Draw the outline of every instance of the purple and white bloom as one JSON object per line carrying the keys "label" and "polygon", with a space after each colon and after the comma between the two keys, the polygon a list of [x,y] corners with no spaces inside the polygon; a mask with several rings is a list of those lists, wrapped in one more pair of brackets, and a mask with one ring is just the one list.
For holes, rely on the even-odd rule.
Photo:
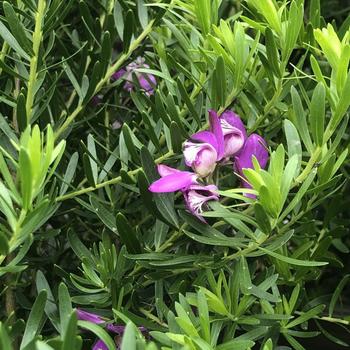
{"label": "purple and white bloom", "polygon": [[[269,157],[266,141],[262,137],[257,134],[251,134],[247,139],[242,149],[235,158],[235,164],[234,166],[237,172],[244,178],[243,169],[254,169],[252,158],[254,155],[262,169],[266,167]],[[243,180],[241,185],[245,188],[253,188],[247,181]],[[246,194],[246,196],[251,198],[255,198],[255,196],[251,194]]]}
{"label": "purple and white bloom", "polygon": [[186,206],[189,211],[201,221],[205,223],[206,222],[201,215],[203,211],[203,206],[206,207],[208,201],[214,200],[217,201],[219,200],[218,189],[215,185],[208,185],[206,186],[198,184],[194,184],[183,190],[183,194],[185,199]]}
{"label": "purple and white bloom", "polygon": [[161,178],[150,185],[149,190],[152,192],[173,192],[179,190],[181,190],[184,196],[187,209],[202,222],[205,222],[201,214],[208,201],[213,200],[219,200],[218,190],[215,185],[208,185],[206,186],[198,183],[197,180],[198,176],[191,172],[182,171],[163,165],[158,165],[158,173],[160,174]]}
{"label": "purple and white bloom", "polygon": [[138,57],[136,60],[127,65],[125,69],[121,69],[112,75],[112,80],[117,80],[123,77],[126,81],[124,85],[124,89],[129,92],[135,89],[135,85],[131,75],[135,74],[141,88],[145,91],[146,95],[150,96],[150,95],[154,94],[154,89],[157,83],[156,79],[154,75],[149,73],[138,72],[138,69],[144,68],[148,69],[151,67],[145,63],[145,59],[142,57]]}
{"label": "purple and white bloom", "polygon": [[243,146],[247,136],[246,130],[244,125],[242,121],[239,116],[232,111],[225,111],[220,117],[220,122],[222,130],[224,137],[224,158],[227,158],[233,156],[239,152]]}
{"label": "purple and white bloom", "polygon": [[186,171],[182,171],[163,165],[158,165],[158,173],[160,174],[161,178],[152,183],[149,187],[149,191],[156,193],[173,192],[186,188],[192,184],[197,183],[198,176],[191,172]]}
{"label": "purple and white bloom", "polygon": [[184,143],[183,152],[186,165],[191,167],[200,177],[206,177],[214,171],[217,162],[222,159],[224,152],[224,137],[219,118],[214,110],[210,110],[209,115],[211,131],[203,131],[196,133],[189,138],[191,139]]}

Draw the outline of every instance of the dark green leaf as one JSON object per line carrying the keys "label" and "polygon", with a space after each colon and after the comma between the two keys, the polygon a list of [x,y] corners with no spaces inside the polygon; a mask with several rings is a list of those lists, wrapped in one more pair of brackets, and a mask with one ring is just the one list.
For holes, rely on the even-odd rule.
{"label": "dark green leaf", "polygon": [[172,145],[172,146],[174,153],[180,153],[182,149],[182,141],[181,130],[176,122],[172,121],[171,123],[170,130]]}
{"label": "dark green leaf", "polygon": [[4,12],[12,33],[17,40],[19,44],[29,55],[32,55],[33,53],[31,44],[25,33],[25,30],[21,22],[18,18],[12,6],[6,1],[3,4],[3,6]]}
{"label": "dark green leaf", "polygon": [[267,58],[268,58],[270,66],[276,77],[280,78],[281,77],[281,73],[279,63],[279,55],[276,44],[274,36],[272,30],[268,27],[267,26],[265,30],[266,44]]}
{"label": "dark green leaf", "polygon": [[126,246],[127,249],[129,253],[136,254],[141,252],[141,248],[140,243],[137,237],[136,233],[125,217],[122,213],[118,213],[116,217],[116,222],[118,233],[122,241]]}
{"label": "dark green leaf", "polygon": [[30,58],[28,54],[24,51],[18,42],[15,38],[3,23],[0,20],[0,35],[4,40],[4,41],[8,43],[10,47],[14,50],[21,56],[27,60],[31,59]]}
{"label": "dark green leaf", "polygon": [[124,52],[127,52],[129,48],[130,44],[134,29],[134,24],[135,20],[134,15],[132,10],[129,10],[126,15],[125,22],[128,25],[124,26],[123,37],[123,48]]}
{"label": "dark green leaf", "polygon": [[254,208],[255,216],[256,220],[259,225],[259,226],[263,233],[267,234],[268,235],[271,231],[271,225],[270,220],[263,207],[259,202],[257,202],[254,204]]}
{"label": "dark green leaf", "polygon": [[39,332],[41,323],[47,298],[47,292],[43,289],[38,295],[36,299],[30,312],[24,333],[20,347],[21,350],[27,346],[36,336]]}
{"label": "dark green leaf", "polygon": [[70,297],[67,286],[63,283],[61,282],[59,286],[58,296],[59,304],[60,326],[61,332],[61,336],[63,340],[68,338],[73,335],[69,333],[70,323],[74,323],[72,319],[72,313],[73,311]]}
{"label": "dark green leaf", "polygon": [[108,334],[104,329],[97,325],[88,321],[79,320],[78,322],[78,326],[79,326],[94,333],[95,335],[105,343],[108,349],[109,350],[115,350],[115,344],[111,337]]}
{"label": "dark green leaf", "polygon": [[7,255],[7,254],[9,251],[9,245],[8,240],[6,236],[3,232],[0,231],[0,254],[3,255]]}
{"label": "dark green leaf", "polygon": [[328,262],[311,261],[307,260],[300,260],[288,257],[272,251],[270,251],[264,248],[260,247],[258,247],[258,248],[267,254],[275,258],[285,262],[289,264],[299,266],[312,267],[323,266],[328,264]]}

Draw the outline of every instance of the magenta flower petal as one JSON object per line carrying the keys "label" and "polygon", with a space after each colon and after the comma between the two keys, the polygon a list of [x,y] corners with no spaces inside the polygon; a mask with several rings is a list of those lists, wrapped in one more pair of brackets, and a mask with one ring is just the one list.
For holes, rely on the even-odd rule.
{"label": "magenta flower petal", "polygon": [[[227,121],[228,124],[235,128],[239,129],[244,137],[245,140],[247,137],[247,135],[245,127],[241,119],[237,114],[232,111],[225,111],[221,116],[221,120],[223,120]],[[226,134],[224,129],[223,131],[224,135]]]}
{"label": "magenta flower petal", "polygon": [[118,80],[126,74],[126,70],[122,68],[123,69],[121,69],[114,73],[111,77],[112,80],[114,81]]}
{"label": "magenta flower petal", "polygon": [[193,184],[183,191],[184,196],[187,209],[202,222],[206,222],[202,216],[203,209],[207,204],[208,201],[215,200],[219,200],[218,189],[215,185],[209,185],[205,186],[198,184]]}
{"label": "magenta flower petal", "polygon": [[77,315],[78,320],[81,320],[88,321],[95,324],[100,324],[105,322],[102,318],[102,317],[96,314],[81,310],[82,309],[76,309]]}
{"label": "magenta flower petal", "polygon": [[204,143],[208,143],[212,145],[218,153],[219,152],[219,148],[216,136],[211,132],[207,131],[201,131],[192,135],[191,138],[193,140]]}
{"label": "magenta flower petal", "polygon": [[180,172],[174,173],[163,177],[160,179],[152,183],[149,187],[149,191],[157,193],[172,192],[185,188],[194,183],[196,183],[197,179],[197,175],[193,173],[189,172],[182,171]]}
{"label": "magenta flower petal", "polygon": [[187,141],[184,143],[183,152],[184,156],[186,165],[191,167],[198,175],[202,177],[206,177],[213,172],[216,166],[217,158],[217,152],[215,148],[211,144],[207,143],[196,143],[191,141]]}
{"label": "magenta flower petal", "polygon": [[[252,169],[253,167],[252,157],[255,156],[261,168],[265,168],[266,167],[269,156],[267,149],[267,145],[264,139],[260,136],[256,134],[251,134],[247,139],[245,143],[243,148],[235,158],[235,162],[234,166],[236,170],[240,175],[244,177],[243,170],[248,168]],[[241,184],[243,188],[247,188],[251,189],[252,187],[246,180],[242,179]],[[256,198],[255,194],[245,193],[245,196],[249,198]]]}
{"label": "magenta flower petal", "polygon": [[220,122],[224,137],[224,158],[230,157],[238,153],[242,148],[247,137],[246,131],[242,121],[241,120],[238,115],[231,111],[226,111],[221,115]]}
{"label": "magenta flower petal", "polygon": [[265,141],[262,137],[257,134],[251,134],[247,139],[242,149],[239,153],[235,158],[235,167],[238,172],[243,176],[243,169],[248,168],[253,168],[252,157],[255,156],[258,161],[261,168],[265,168],[268,160],[269,156],[267,149],[267,145]]}
{"label": "magenta flower petal", "polygon": [[111,324],[107,324],[106,327],[107,330],[114,333],[119,334],[123,334],[125,330],[125,326],[121,325]]}
{"label": "magenta flower petal", "polygon": [[223,133],[217,113],[213,110],[209,110],[209,119],[210,129],[211,131],[215,136],[217,140],[218,146],[218,155],[217,160],[221,160],[224,154],[224,138]]}
{"label": "magenta flower petal", "polygon": [[180,170],[161,164],[159,164],[157,167],[158,172],[161,177],[166,177],[164,176],[170,175],[172,174],[181,172]]}
{"label": "magenta flower petal", "polygon": [[151,74],[145,73],[138,73],[138,80],[141,87],[148,95],[150,95],[154,94],[154,89],[156,85],[157,82],[155,76]]}
{"label": "magenta flower petal", "polygon": [[108,348],[106,344],[101,340],[98,340],[94,345],[92,349],[93,350],[108,350]]}
{"label": "magenta flower petal", "polygon": [[[134,73],[138,81],[139,85],[145,92],[149,96],[153,94],[157,83],[156,77],[152,74],[149,73],[139,72],[138,69],[146,68],[147,69],[151,67],[145,63],[145,59],[139,56],[136,60],[128,64],[125,69],[123,74],[117,74],[123,76],[124,75],[126,81],[123,88],[129,92],[136,88],[132,76]],[[119,73],[119,71],[116,73],[115,74]]]}
{"label": "magenta flower petal", "polygon": [[[116,334],[121,335],[124,333],[126,327],[123,325],[119,325],[112,323],[114,324],[108,324],[106,325],[106,329],[111,332]],[[145,327],[141,326],[137,328],[143,333],[149,332],[148,331]]]}

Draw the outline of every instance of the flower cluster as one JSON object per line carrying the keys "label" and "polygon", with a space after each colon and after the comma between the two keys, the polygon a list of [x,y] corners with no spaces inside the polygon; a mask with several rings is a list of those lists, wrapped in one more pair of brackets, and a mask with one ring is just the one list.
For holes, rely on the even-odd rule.
{"label": "flower cluster", "polygon": [[[187,171],[182,171],[163,165],[158,165],[158,172],[161,178],[150,185],[149,190],[156,193],[180,191],[183,193],[187,209],[200,220],[204,221],[201,214],[206,203],[211,200],[219,200],[218,189],[214,184],[209,184],[205,185],[199,182],[200,179],[205,179],[207,184],[218,164],[227,164],[229,159],[233,160],[234,166],[234,170],[242,177],[242,186],[245,188],[251,188],[250,184],[244,179],[243,169],[248,168],[253,168],[253,164],[252,160],[253,156],[257,159],[261,168],[265,168],[268,160],[267,144],[263,138],[257,134],[252,134],[248,137],[246,130],[242,121],[238,115],[231,111],[226,111],[219,117],[215,111],[209,110],[209,119],[210,129],[193,134],[190,139],[184,142],[183,149],[184,160],[187,166],[192,168],[193,172]],[[255,197],[250,194],[245,194],[250,197]]]}
{"label": "flower cluster", "polygon": [[[125,330],[125,326],[108,323],[100,316],[96,314],[92,313],[80,309],[76,309],[78,319],[101,325],[101,324],[105,324],[106,329],[110,332],[115,334],[118,336],[122,336]],[[100,339],[94,344],[92,350],[108,350],[108,348],[106,344]],[[139,330],[144,333],[148,330],[144,327],[139,327]],[[119,344],[117,344],[117,349],[119,349]]]}

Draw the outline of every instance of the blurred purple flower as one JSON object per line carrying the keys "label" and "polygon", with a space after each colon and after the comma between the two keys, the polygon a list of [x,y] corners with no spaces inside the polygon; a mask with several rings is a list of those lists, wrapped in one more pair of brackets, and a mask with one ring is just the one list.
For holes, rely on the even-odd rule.
{"label": "blurred purple flower", "polygon": [[239,152],[243,146],[247,136],[244,124],[238,115],[231,111],[225,111],[220,117],[220,122],[222,130],[224,137],[224,158],[233,156]]}
{"label": "blurred purple flower", "polygon": [[101,340],[98,340],[94,345],[92,349],[93,350],[108,350],[108,348],[106,344]]}
{"label": "blurred purple flower", "polygon": [[103,96],[101,95],[96,95],[92,97],[91,101],[93,105],[94,106],[95,106],[99,105],[102,101]]}
{"label": "blurred purple flower", "polygon": [[206,222],[201,215],[203,210],[203,206],[206,206],[207,202],[212,200],[219,201],[218,188],[214,185],[208,185],[206,186],[198,184],[194,184],[186,188],[183,192],[187,209],[202,222]]}
{"label": "blurred purple flower", "polygon": [[77,315],[78,320],[82,320],[92,322],[90,323],[98,324],[105,323],[105,321],[99,315],[85,311],[84,311],[80,309],[76,309]]}
{"label": "blurred purple flower", "polygon": [[[244,145],[240,152],[236,155],[234,167],[239,174],[244,178],[243,169],[252,169],[254,168],[252,160],[252,157],[255,156],[261,168],[265,168],[267,164],[269,157],[266,141],[262,137],[257,134],[251,134],[246,140]],[[245,188],[253,188],[247,181],[243,180],[241,185]],[[246,196],[251,198],[255,198],[255,195],[251,194],[246,194]]]}
{"label": "blurred purple flower", "polygon": [[224,153],[224,138],[219,119],[215,111],[211,110],[209,112],[209,116],[211,131],[202,131],[195,134],[190,137],[190,140],[185,141],[183,151],[186,165],[191,167],[200,177],[206,177],[214,171],[217,161],[221,160]]}
{"label": "blurred purple flower", "polygon": [[[104,320],[98,315],[93,313],[87,312],[77,308],[76,310],[77,314],[78,320],[82,320],[90,322],[96,324],[100,324],[104,323],[107,330],[115,334],[119,335],[123,335],[123,334],[125,330],[125,326],[123,325],[117,325],[113,323],[109,323],[107,324],[105,320]],[[92,350],[107,350],[108,348],[104,342],[100,339],[94,344]],[[142,326],[138,328],[142,333],[148,332],[148,330],[144,327]]]}
{"label": "blurred purple flower", "polygon": [[154,89],[157,83],[155,76],[153,74],[147,73],[138,72],[137,69],[148,69],[151,67],[145,63],[145,59],[143,57],[139,57],[134,61],[127,65],[125,69],[121,69],[112,75],[112,80],[117,80],[123,77],[126,81],[124,85],[124,89],[130,92],[136,88],[136,87],[132,78],[132,75],[135,74],[141,88],[145,91],[146,95],[150,96],[150,95],[154,94]]}
{"label": "blurred purple flower", "polygon": [[186,171],[182,171],[163,165],[158,165],[158,173],[160,174],[161,178],[152,183],[149,187],[149,191],[157,193],[172,192],[186,188],[190,185],[197,183],[197,175],[191,172]]}
{"label": "blurred purple flower", "polygon": [[112,75],[111,78],[113,81],[117,81],[118,80],[124,76],[125,73],[126,75],[126,70],[123,68],[119,70]]}

